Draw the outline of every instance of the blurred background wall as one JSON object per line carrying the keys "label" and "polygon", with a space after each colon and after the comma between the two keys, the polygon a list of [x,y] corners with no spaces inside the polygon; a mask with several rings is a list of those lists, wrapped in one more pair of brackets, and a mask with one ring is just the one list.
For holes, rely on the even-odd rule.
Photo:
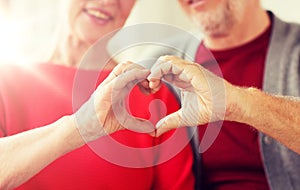
{"label": "blurred background wall", "polygon": [[[53,35],[58,17],[58,6],[59,0],[0,0],[0,62],[7,62],[11,61],[24,62],[32,62],[40,59],[47,53],[49,45],[53,40]],[[138,0],[135,8],[127,23],[128,25],[133,24],[147,22],[154,22],[165,23],[173,25],[188,31],[193,29],[192,25],[182,12],[176,0]],[[284,20],[300,23],[300,15],[299,10],[300,4],[300,0],[262,0],[263,6],[267,9],[271,10]]]}

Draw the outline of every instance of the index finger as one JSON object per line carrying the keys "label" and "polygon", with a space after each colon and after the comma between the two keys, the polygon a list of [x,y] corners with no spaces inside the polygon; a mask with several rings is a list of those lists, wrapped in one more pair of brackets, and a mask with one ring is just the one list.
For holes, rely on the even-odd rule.
{"label": "index finger", "polygon": [[151,69],[151,73],[148,77],[149,83],[149,87],[155,91],[157,91],[160,87],[162,78],[163,78],[168,82],[172,83],[176,82],[173,80],[177,80],[177,81],[175,85],[179,83],[179,80],[186,82],[189,82],[189,79],[183,73],[186,66],[185,60],[183,60],[175,56],[161,56],[155,63]]}
{"label": "index finger", "polygon": [[128,62],[118,64],[112,71],[108,76],[101,84],[101,85],[105,85],[112,81],[118,76],[120,75],[125,71],[131,68],[132,67],[137,67],[137,64],[135,64],[129,61],[126,61]]}
{"label": "index finger", "polygon": [[153,93],[157,92],[160,88],[161,86],[161,79],[163,78],[164,74],[168,72],[169,71],[171,66],[169,62],[168,65],[163,58],[164,57],[160,57],[154,64],[151,69],[151,73],[150,74],[147,78],[149,82],[149,87]]}

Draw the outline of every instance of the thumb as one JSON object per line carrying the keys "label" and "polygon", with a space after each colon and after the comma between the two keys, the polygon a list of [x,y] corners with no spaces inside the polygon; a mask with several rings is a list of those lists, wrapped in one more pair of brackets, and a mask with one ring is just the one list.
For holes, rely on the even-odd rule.
{"label": "thumb", "polygon": [[182,118],[182,111],[181,109],[177,111],[169,115],[168,115],[160,120],[156,125],[156,135],[157,137],[163,134],[168,131],[181,127],[183,125]]}

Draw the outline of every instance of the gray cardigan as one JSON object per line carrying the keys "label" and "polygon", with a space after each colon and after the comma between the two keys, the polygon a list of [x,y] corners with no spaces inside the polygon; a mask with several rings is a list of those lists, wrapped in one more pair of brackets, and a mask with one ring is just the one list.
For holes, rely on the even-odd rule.
{"label": "gray cardigan", "polygon": [[[280,95],[286,95],[300,97],[300,25],[284,22],[270,13],[273,18],[273,23],[272,34],[265,67],[263,90],[270,93]],[[274,190],[293,190],[300,189],[300,155],[295,153],[265,134],[259,133],[259,141],[261,153],[265,170],[270,187]],[[154,38],[153,42],[161,46],[157,49],[153,48],[141,57],[144,59],[154,60],[161,55],[171,54],[179,56],[190,61],[194,61],[195,55],[200,42],[200,40],[191,35],[186,32],[179,29],[174,29],[173,32],[172,38],[163,42]],[[197,147],[199,142],[195,136],[194,146],[196,159],[199,161],[200,157],[197,153]],[[150,68],[153,62],[149,61],[140,64]],[[157,26],[157,34],[162,30],[165,32],[166,29],[160,29],[161,26]],[[149,30],[143,30],[145,35]],[[200,174],[196,174],[198,179],[201,174],[201,169]],[[196,135],[194,129],[191,134]],[[173,31],[169,29],[172,26],[168,26],[168,30]],[[200,168],[196,163],[195,167]],[[152,36],[150,32],[148,36]]]}
{"label": "gray cardigan", "polygon": [[[274,18],[274,22],[272,35],[266,62],[265,69],[263,88],[264,91],[274,94],[293,96],[300,97],[300,29],[300,25],[294,24],[286,23],[275,17]],[[300,155],[293,152],[274,140],[261,133],[260,136],[260,145],[265,169],[269,183],[274,190],[293,190],[300,189]]]}

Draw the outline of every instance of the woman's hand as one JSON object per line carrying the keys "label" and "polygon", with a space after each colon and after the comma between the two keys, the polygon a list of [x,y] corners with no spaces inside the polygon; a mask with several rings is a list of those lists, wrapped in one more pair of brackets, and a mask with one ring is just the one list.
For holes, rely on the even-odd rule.
{"label": "woman's hand", "polygon": [[107,78],[100,84],[91,97],[75,114],[77,125],[80,132],[85,141],[89,142],[98,138],[126,128],[132,130],[144,133],[151,133],[154,129],[152,124],[148,121],[136,118],[135,118],[128,113],[124,105],[124,100],[131,90],[137,83],[145,80],[150,72],[139,65],[129,62],[116,66]]}

